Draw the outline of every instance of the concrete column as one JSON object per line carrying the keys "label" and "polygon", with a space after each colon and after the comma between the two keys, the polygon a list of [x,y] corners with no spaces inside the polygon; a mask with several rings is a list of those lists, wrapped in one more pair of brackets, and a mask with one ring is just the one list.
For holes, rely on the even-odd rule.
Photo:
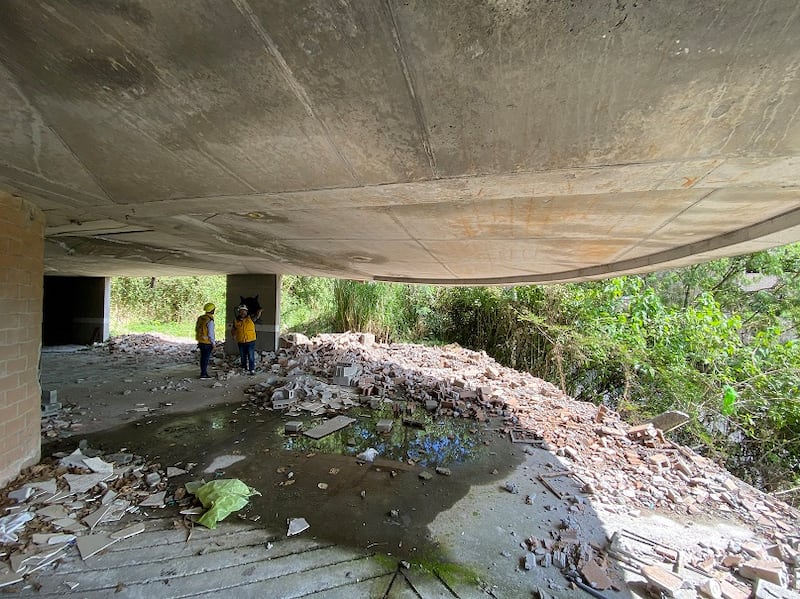
{"label": "concrete column", "polygon": [[110,294],[110,278],[102,277],[68,277],[46,276],[44,280],[44,315],[42,341],[45,346],[73,344],[87,345],[96,342],[105,341],[109,336]]}
{"label": "concrete column", "polygon": [[24,468],[38,462],[40,458],[41,394],[39,379],[39,360],[41,345],[45,218],[40,209],[22,199],[0,191],[0,300],[0,435],[0,485],[7,483]]}
{"label": "concrete column", "polygon": [[222,311],[218,306],[216,319],[217,323],[225,322],[225,351],[229,354],[238,354],[238,347],[230,333],[230,329],[235,318],[235,308],[242,303],[242,298],[257,297],[262,309],[261,317],[256,323],[256,346],[257,350],[273,351],[277,349],[280,330],[280,297],[281,275],[228,275],[226,282],[226,305]]}

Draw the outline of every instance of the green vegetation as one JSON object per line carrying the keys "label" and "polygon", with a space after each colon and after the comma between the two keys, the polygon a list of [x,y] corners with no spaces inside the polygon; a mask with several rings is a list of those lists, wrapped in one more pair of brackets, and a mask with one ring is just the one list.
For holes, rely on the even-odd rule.
{"label": "green vegetation", "polygon": [[221,306],[225,305],[225,276],[191,277],[122,277],[112,278],[111,287],[111,334],[157,332],[178,337],[194,338],[194,328],[196,319],[202,312],[202,306],[209,301]]}
{"label": "green vegetation", "polygon": [[[283,276],[282,326],[307,333],[353,330],[373,331],[382,341],[453,342],[488,353],[502,363],[552,381],[577,398],[615,408],[633,424],[669,409],[681,409],[693,416],[692,423],[677,433],[681,440],[722,463],[743,479],[769,491],[800,484],[800,345],[795,338],[800,316],[800,244],[765,252],[730,258],[672,271],[586,283],[543,286],[448,288],[356,282],[294,276]],[[114,317],[128,327],[165,322],[186,323],[189,332],[203,301],[223,302],[224,277],[191,278],[181,280],[115,279],[111,289]]]}

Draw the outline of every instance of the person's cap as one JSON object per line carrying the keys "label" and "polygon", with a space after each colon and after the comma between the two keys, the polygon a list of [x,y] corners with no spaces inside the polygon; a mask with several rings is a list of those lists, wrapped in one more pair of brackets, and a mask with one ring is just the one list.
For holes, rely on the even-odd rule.
{"label": "person's cap", "polygon": [[215,310],[215,304],[210,302],[204,305],[204,311],[207,313],[214,312]]}
{"label": "person's cap", "polygon": [[237,311],[241,311],[243,310],[247,312],[248,310],[247,306],[243,304],[237,307]]}

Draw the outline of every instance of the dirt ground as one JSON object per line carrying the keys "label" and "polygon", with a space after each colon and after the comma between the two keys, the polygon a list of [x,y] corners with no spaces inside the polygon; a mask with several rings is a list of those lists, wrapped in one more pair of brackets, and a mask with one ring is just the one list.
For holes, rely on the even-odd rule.
{"label": "dirt ground", "polygon": [[[195,477],[238,477],[262,493],[239,516],[280,530],[289,517],[305,516],[316,536],[359,548],[372,548],[402,560],[447,564],[478,577],[484,593],[497,597],[571,597],[583,595],[563,575],[557,548],[565,536],[576,534],[574,550],[591,552],[615,586],[601,590],[606,598],[648,596],[639,568],[642,563],[658,563],[667,571],[673,566],[663,554],[679,552],[690,567],[681,572],[688,590],[711,579],[728,581],[746,592],[750,583],[718,565],[726,555],[741,554],[743,543],[766,548],[776,540],[732,513],[678,513],[626,504],[623,497],[597,497],[583,492],[578,480],[557,477],[570,467],[570,460],[549,448],[510,442],[502,418],[491,416],[481,423],[470,420],[449,424],[446,432],[410,434],[382,446],[384,455],[373,463],[359,463],[354,456],[361,449],[381,442],[374,425],[380,415],[362,407],[346,412],[359,420],[355,426],[316,444],[283,434],[285,415],[253,402],[252,387],[272,376],[274,362],[265,358],[254,377],[240,374],[234,361],[217,354],[212,370],[218,377],[201,381],[193,344],[133,337],[124,341],[91,348],[77,347],[45,348],[42,353],[41,380],[43,390],[56,390],[63,408],[55,417],[43,420],[43,455],[74,449],[82,438],[91,446],[109,453],[126,449],[166,466],[188,467],[190,474],[177,485]],[[788,547],[796,547],[797,520],[789,520],[790,530],[781,535]],[[424,481],[418,474],[443,464],[450,472]],[[616,560],[604,553],[613,534],[618,532]],[[233,463],[214,468],[214,459],[233,456]],[[707,572],[694,566],[712,558]],[[413,461],[406,458],[421,447]]]}

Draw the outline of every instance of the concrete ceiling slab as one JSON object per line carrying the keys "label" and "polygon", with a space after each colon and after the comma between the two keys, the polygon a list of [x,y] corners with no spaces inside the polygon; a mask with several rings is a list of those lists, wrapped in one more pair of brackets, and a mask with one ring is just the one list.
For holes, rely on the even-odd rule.
{"label": "concrete ceiling slab", "polygon": [[46,272],[67,275],[230,273],[272,272],[450,284],[545,282],[588,279],[665,268],[800,240],[800,4],[787,0],[650,3],[435,0],[356,2],[349,0],[124,0],[112,3],[95,0],[7,0],[0,7],[0,190],[24,196],[46,212]]}

